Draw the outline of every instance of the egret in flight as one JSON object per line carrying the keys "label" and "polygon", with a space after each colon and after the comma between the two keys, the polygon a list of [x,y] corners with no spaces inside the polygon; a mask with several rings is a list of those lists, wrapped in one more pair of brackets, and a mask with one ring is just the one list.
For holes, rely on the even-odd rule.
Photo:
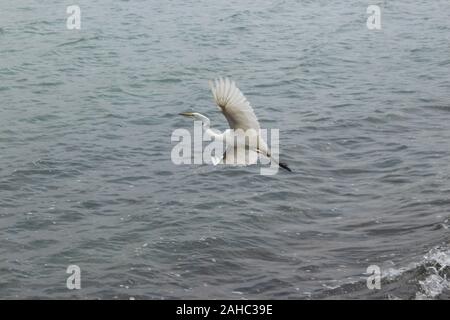
{"label": "egret in flight", "polygon": [[266,157],[285,170],[292,171],[286,164],[279,162],[272,156],[269,148],[260,133],[260,125],[251,105],[233,81],[228,78],[220,78],[209,82],[215,102],[227,120],[232,130],[227,130],[223,133],[219,134],[210,129],[210,120],[205,116],[196,112],[184,112],[179,114],[191,118],[197,121],[201,121],[203,129],[208,135],[220,141],[230,141],[230,135],[236,135],[236,132],[240,132],[244,131],[247,135],[253,135],[256,141],[254,144],[248,144],[246,140],[244,145],[233,145],[232,150],[228,147],[220,160],[225,163],[232,162],[229,158],[236,153],[236,148],[243,147],[249,152]]}

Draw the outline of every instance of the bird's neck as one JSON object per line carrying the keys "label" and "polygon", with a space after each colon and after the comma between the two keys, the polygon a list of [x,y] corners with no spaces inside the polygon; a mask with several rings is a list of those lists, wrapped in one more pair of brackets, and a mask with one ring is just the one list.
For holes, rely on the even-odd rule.
{"label": "bird's neck", "polygon": [[214,138],[219,141],[223,141],[224,137],[224,136],[223,132],[222,134],[214,132],[214,130],[210,129],[210,121],[207,117],[200,114],[197,114],[195,119],[202,122],[202,127],[206,135],[207,135]]}
{"label": "bird's neck", "polygon": [[202,122],[202,126],[205,130],[210,128],[210,121],[207,117],[200,114],[197,115],[198,120]]}

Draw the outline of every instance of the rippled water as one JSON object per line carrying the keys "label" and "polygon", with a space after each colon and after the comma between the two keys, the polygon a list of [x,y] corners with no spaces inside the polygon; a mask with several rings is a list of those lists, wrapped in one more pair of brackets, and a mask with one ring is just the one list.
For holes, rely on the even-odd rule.
{"label": "rippled water", "polygon": [[[450,3],[446,1],[382,1],[382,31],[367,30],[367,1],[259,1],[247,6],[240,1],[76,1],[81,8],[81,30],[66,30],[66,6],[74,3],[24,0],[0,3],[0,254],[0,298],[140,298],[293,298],[382,298],[397,299],[449,298],[450,136]],[[280,172],[275,176],[260,176],[258,166],[236,168],[190,165],[176,166],[170,160],[172,130],[193,127],[190,121],[177,115],[181,111],[193,110],[209,115],[215,128],[226,129],[225,120],[214,105],[206,81],[217,76],[232,76],[254,107],[263,128],[280,128],[281,157],[295,172]],[[82,290],[69,291],[66,287],[66,268],[73,263],[81,268]],[[378,264],[382,272],[381,290],[368,290],[366,268]]]}

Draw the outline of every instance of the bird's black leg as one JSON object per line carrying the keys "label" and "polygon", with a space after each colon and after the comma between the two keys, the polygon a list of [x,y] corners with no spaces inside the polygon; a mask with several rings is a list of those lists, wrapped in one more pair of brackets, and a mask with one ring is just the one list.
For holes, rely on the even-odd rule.
{"label": "bird's black leg", "polygon": [[287,164],[281,162],[279,163],[279,167],[280,167],[290,172],[292,172],[292,171],[287,165]]}
{"label": "bird's black leg", "polygon": [[227,152],[225,149],[225,153],[224,151],[222,158],[223,163],[225,163],[225,161]]}
{"label": "bird's black leg", "polygon": [[264,155],[279,165],[279,167],[280,167],[290,172],[292,172],[292,171],[287,165],[287,164],[279,162],[278,162],[273,158],[272,158],[270,153],[266,154],[264,154],[261,150],[257,149],[256,151],[261,154]]}

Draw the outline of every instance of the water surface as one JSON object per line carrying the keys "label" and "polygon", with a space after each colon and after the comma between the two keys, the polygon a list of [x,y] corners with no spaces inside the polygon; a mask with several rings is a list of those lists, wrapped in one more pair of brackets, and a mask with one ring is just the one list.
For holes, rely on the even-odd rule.
{"label": "water surface", "polygon": [[[253,5],[236,1],[78,1],[82,14],[81,30],[66,30],[66,8],[70,2],[24,0],[0,3],[0,189],[0,299],[43,298],[118,299],[221,298],[245,299],[374,298],[449,298],[449,277],[450,111],[450,3],[446,1],[386,1],[378,3],[382,11],[382,31],[367,30],[367,1],[259,1]],[[226,129],[226,121],[214,105],[206,80],[219,76],[232,76],[253,106],[263,128],[280,128],[281,157],[295,172],[262,177],[257,166],[238,168],[173,164],[170,158],[172,131],[178,128],[192,129],[192,123],[176,114],[191,109],[209,116],[215,128]],[[76,263],[82,271],[82,290],[71,291],[66,288],[66,267]],[[381,291],[366,288],[366,268],[377,264],[384,274]]]}

